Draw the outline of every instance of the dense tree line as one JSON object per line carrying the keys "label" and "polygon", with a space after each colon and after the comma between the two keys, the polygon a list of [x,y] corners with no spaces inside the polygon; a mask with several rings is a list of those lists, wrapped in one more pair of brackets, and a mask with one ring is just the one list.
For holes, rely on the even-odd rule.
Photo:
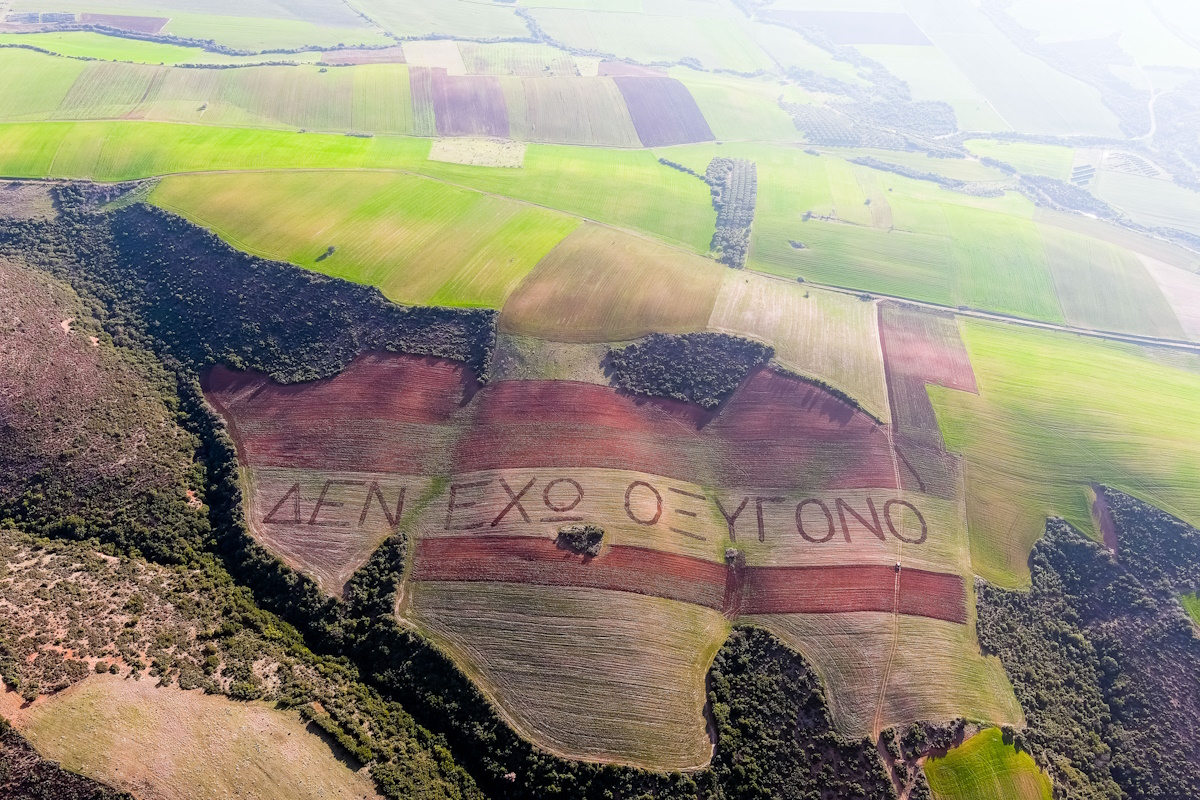
{"label": "dense tree line", "polygon": [[1032,586],[1029,592],[1007,591],[980,583],[978,594],[978,627],[981,646],[1001,657],[1029,726],[1015,737],[1054,776],[1056,796],[1076,798],[1165,798],[1200,796],[1200,689],[1194,677],[1200,673],[1200,639],[1177,599],[1178,593],[1195,585],[1200,557],[1200,532],[1133,498],[1104,488],[1121,543],[1116,557],[1060,520],[1052,519],[1030,558]]}
{"label": "dense tree line", "polygon": [[710,703],[719,741],[712,767],[721,790],[719,797],[740,800],[884,800],[896,797],[892,781],[874,744],[868,739],[848,739],[833,730],[822,682],[805,659],[769,633],[758,628],[738,626],[717,654],[710,672]]}
{"label": "dense tree line", "polygon": [[744,267],[749,247],[751,229],[755,212],[757,192],[757,171],[755,162],[744,159],[714,158],[708,165],[704,178],[709,185],[714,208],[717,212],[716,228],[711,244],[711,249],[719,262],[738,269]]}
{"label": "dense tree line", "polygon": [[605,365],[615,385],[635,394],[663,397],[694,403],[706,409],[714,408],[727,399],[753,369],[766,364],[774,354],[773,348],[751,340],[719,333],[702,332],[678,335],[672,334],[652,334],[638,342],[609,351]]}
{"label": "dense tree line", "polygon": [[105,214],[90,212],[89,191],[77,185],[58,190],[59,221],[8,222],[0,233],[0,250],[11,248],[105,304],[117,344],[129,343],[134,328],[153,339],[156,350],[196,369],[215,363],[263,371],[282,382],[304,381],[336,374],[362,351],[384,349],[465,361],[482,381],[487,380],[495,337],[495,311],[399,306],[386,300],[378,290],[251,256],[230,247],[212,233],[170,213],[138,202]]}

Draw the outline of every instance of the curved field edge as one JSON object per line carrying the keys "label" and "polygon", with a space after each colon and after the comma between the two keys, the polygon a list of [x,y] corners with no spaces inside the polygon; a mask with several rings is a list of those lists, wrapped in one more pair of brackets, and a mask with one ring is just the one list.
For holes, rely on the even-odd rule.
{"label": "curved field edge", "polygon": [[715,611],[679,602],[607,590],[503,584],[410,582],[401,612],[417,629],[444,649],[494,704],[499,713],[525,738],[562,757],[632,765],[658,770],[690,770],[705,767],[713,752],[704,715],[706,673],[729,632],[729,622]]}
{"label": "curved field edge", "polygon": [[536,263],[579,224],[578,220],[555,212],[452,186],[432,179],[401,173],[309,172],[254,173],[170,176],[159,182],[149,201],[210,229],[241,250],[359,283],[377,286],[389,298],[399,303],[499,307]]}
{"label": "curved field edge", "polygon": [[1012,744],[1005,743],[1000,729],[988,727],[941,757],[930,758],[923,766],[933,795],[936,800],[987,800],[991,798],[1004,798],[1008,800],[1052,800],[1052,783],[1042,771],[1029,753],[1016,750]]}
{"label": "curved field edge", "polygon": [[278,710],[263,702],[237,702],[198,691],[156,687],[151,679],[135,680],[105,675],[90,677],[78,685],[26,711],[19,728],[40,753],[61,763],[63,767],[153,800],[182,797],[213,800],[247,792],[266,800],[377,797],[372,780],[351,768],[322,739],[309,733],[297,713]]}
{"label": "curved field edge", "polygon": [[1059,516],[1100,539],[1092,514],[1090,484],[1102,482],[1152,504],[1192,524],[1200,523],[1200,454],[1192,444],[1200,438],[1200,423],[1193,412],[1200,400],[1200,373],[1180,366],[1149,348],[988,322],[960,320],[960,328],[978,381],[978,396],[931,385],[929,391],[948,450],[964,456],[972,563],[975,572],[990,581],[1010,588],[1028,583],[1028,555],[1048,516]]}

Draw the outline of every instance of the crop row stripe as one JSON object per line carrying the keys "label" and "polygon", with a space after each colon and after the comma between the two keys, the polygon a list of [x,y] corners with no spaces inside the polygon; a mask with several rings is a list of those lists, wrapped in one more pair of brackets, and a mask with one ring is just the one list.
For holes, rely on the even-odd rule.
{"label": "crop row stripe", "polygon": [[613,545],[594,558],[558,547],[552,539],[515,536],[465,536],[422,539],[417,546],[412,578],[418,581],[454,581],[511,583],[605,589],[665,598],[712,608],[732,617],[750,614],[878,612],[892,612],[965,624],[967,620],[965,585],[960,575],[906,568],[901,571],[899,592],[895,592],[895,567],[884,565],[855,565],[771,567],[748,567],[633,546]]}

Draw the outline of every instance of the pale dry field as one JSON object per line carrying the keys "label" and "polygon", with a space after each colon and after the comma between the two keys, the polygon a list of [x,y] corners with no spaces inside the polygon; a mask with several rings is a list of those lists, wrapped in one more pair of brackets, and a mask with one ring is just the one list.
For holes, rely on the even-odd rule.
{"label": "pale dry field", "polygon": [[596,589],[446,582],[414,584],[408,611],[420,630],[442,646],[493,701],[501,714],[520,732],[541,746],[566,757],[632,764],[660,770],[697,768],[709,762],[712,748],[704,716],[706,670],[729,631],[729,624],[717,611],[659,598]]}
{"label": "pale dry field", "polygon": [[775,361],[785,368],[802,376],[816,378],[854,397],[872,414],[885,421],[890,418],[875,304],[850,295],[811,288],[795,282],[744,271],[729,271],[725,276],[708,324],[709,329],[759,340],[775,347]]}
{"label": "pale dry field", "polygon": [[70,769],[135,794],[141,800],[224,800],[235,797],[262,800],[374,800],[379,797],[370,778],[344,764],[321,737],[309,733],[295,711],[279,711],[264,703],[241,703],[197,691],[155,687],[153,677],[135,681],[111,675],[95,676],[34,707],[18,727],[40,753]]}
{"label": "pale dry field", "polygon": [[519,168],[523,166],[526,147],[525,143],[502,139],[470,138],[440,138],[433,141],[429,156],[430,160],[474,166],[509,168]]}

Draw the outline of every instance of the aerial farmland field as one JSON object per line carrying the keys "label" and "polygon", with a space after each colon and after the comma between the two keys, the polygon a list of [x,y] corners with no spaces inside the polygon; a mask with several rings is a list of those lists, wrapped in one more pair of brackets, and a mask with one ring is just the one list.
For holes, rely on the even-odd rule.
{"label": "aerial farmland field", "polygon": [[1200,796],[1200,575],[1200,17],[1182,0],[854,0],[0,0],[0,797],[18,800],[336,797],[438,800],[1133,800]]}

